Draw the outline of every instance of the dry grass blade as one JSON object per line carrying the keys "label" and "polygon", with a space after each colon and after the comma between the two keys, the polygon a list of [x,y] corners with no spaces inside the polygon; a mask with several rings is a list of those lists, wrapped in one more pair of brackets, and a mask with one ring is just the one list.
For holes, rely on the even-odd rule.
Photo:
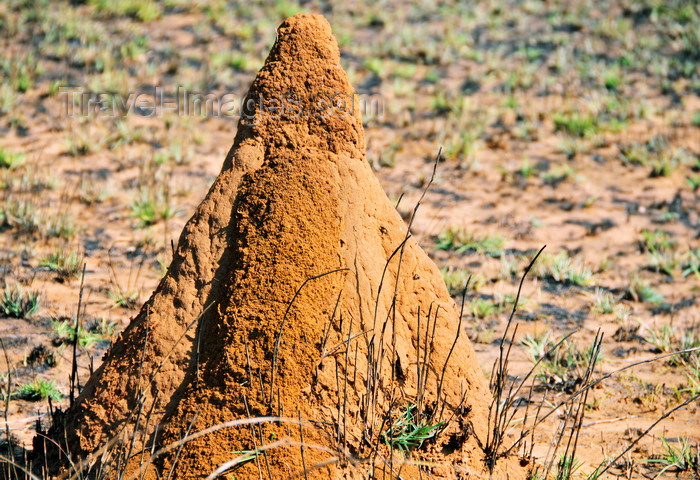
{"label": "dry grass blade", "polygon": [[[567,430],[569,431],[566,446],[564,451],[557,463],[556,476],[556,480],[568,480],[572,475],[575,465],[575,454],[579,435],[585,413],[585,408],[588,389],[585,393],[577,398],[577,401],[571,401],[567,413],[564,417],[563,423],[556,438],[553,451],[545,473],[545,478],[548,478],[551,469],[556,459],[559,446],[562,441],[567,435]],[[594,370],[602,342],[603,337],[599,330],[591,348],[592,353],[588,362],[583,379],[584,384],[589,383]],[[572,421],[571,426],[567,427],[570,418]]]}
{"label": "dry grass blade", "polygon": [[596,470],[597,477],[599,477],[609,470],[610,468],[628,452],[657,425],[662,421],[667,418],[675,412],[681,409],[700,398],[700,393],[687,399],[683,402],[665,413],[654,422],[634,440],[617,456],[603,467],[600,471]]}
{"label": "dry grass blade", "polygon": [[[297,424],[300,422],[296,419],[270,416],[245,419],[239,419],[217,424],[187,435],[178,440],[158,449],[151,457],[129,476],[123,480],[135,480],[141,477],[146,471],[149,466],[158,458],[170,452],[180,448],[187,443],[215,432],[226,428],[267,423],[286,423]],[[262,452],[268,449],[263,446],[257,450]]]}
{"label": "dry grass blade", "polygon": [[78,306],[76,315],[73,338],[71,339],[72,347],[72,362],[70,378],[70,388],[69,392],[70,400],[69,406],[73,407],[76,392],[80,394],[79,380],[77,377],[78,364],[77,363],[77,349],[79,337],[81,311],[83,300],[84,285],[86,268],[87,264],[84,262],[81,276],[81,280],[79,292]]}
{"label": "dry grass blade", "polygon": [[598,379],[591,382],[583,386],[575,392],[563,400],[552,407],[550,411],[537,420],[533,425],[516,440],[510,450],[516,446],[525,436],[530,435],[530,430],[535,428],[542,423],[564,405],[582,395],[595,386],[617,374],[643,364],[652,363],[667,358],[687,353],[700,351],[700,346],[668,353],[656,356],[652,358],[635,362],[620,368],[602,376]]}
{"label": "dry grass blade", "polygon": [[[502,456],[500,452],[507,428],[515,413],[511,411],[512,405],[512,393],[513,385],[511,385],[507,397],[503,397],[506,389],[508,365],[510,353],[517,328],[517,324],[511,336],[508,349],[503,349],[510,330],[520,297],[525,278],[547,245],[539,250],[526,267],[521,277],[512,309],[499,345],[499,355],[494,365],[490,385],[493,397],[489,410],[488,421],[487,439],[483,446],[487,459],[487,467],[492,473],[498,459]],[[527,378],[520,384],[525,382]]]}
{"label": "dry grass blade", "polygon": [[35,476],[31,471],[23,466],[18,464],[13,460],[6,457],[0,454],[0,468],[4,465],[10,466],[13,470],[13,472],[4,469],[4,467],[1,471],[9,476],[5,477],[9,480],[14,480],[19,479],[18,471],[25,475],[25,480],[44,480],[39,477]]}

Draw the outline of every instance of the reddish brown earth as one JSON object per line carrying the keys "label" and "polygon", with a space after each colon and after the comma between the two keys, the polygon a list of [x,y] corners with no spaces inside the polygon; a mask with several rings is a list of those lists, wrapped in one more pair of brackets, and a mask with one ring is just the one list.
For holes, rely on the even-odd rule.
{"label": "reddish brown earth", "polygon": [[[174,478],[200,478],[240,454],[272,443],[274,447],[234,470],[236,478],[257,478],[261,470],[279,479],[309,471],[312,478],[381,478],[399,473],[405,478],[419,478],[419,467],[389,453],[378,435],[412,403],[419,419],[429,423],[448,421],[437,442],[427,444],[411,458],[425,462],[431,478],[455,478],[484,472],[489,390],[468,337],[460,331],[460,316],[434,263],[408,234],[406,227],[366,163],[362,123],[357,110],[336,103],[331,113],[319,111],[319,99],[341,93],[348,99],[353,93],[328,24],[321,16],[297,15],[279,26],[277,41],[247,95],[256,101],[253,122],[242,120],[234,144],[208,194],[184,228],[170,268],[153,295],[114,344],[66,416],[63,430],[54,428],[54,439],[65,439],[75,458],[84,458],[117,437],[135,469],[151,445],[170,446],[185,436],[232,420],[277,415],[285,420],[222,429],[188,442],[155,461],[157,470]],[[505,458],[496,465],[497,478],[525,478],[518,458]],[[280,97],[297,101],[295,112],[269,110],[267,100]]]}
{"label": "reddish brown earth", "polygon": [[[303,10],[326,15],[343,52],[340,61],[360,94],[384,100],[383,116],[363,114],[367,158],[388,196],[407,220],[431,173],[436,152],[442,147],[445,157],[409,231],[443,271],[452,295],[459,298],[466,275],[473,274],[462,320],[484,372],[491,372],[523,268],[543,244],[550,255],[566,254],[593,274],[582,286],[531,272],[524,284],[508,375],[518,383],[533,364],[530,352],[519,342],[529,336],[560,338],[568,333],[577,349],[587,349],[599,328],[605,335],[596,377],[698,342],[700,211],[700,66],[696,56],[700,6],[687,1],[605,0],[598,2],[423,2],[394,1],[390,12],[382,2],[300,2]],[[126,327],[161,281],[173,257],[172,246],[216,178],[237,130],[230,118],[173,112],[152,118],[137,113],[67,117],[62,85],[79,85],[94,92],[135,92],[159,85],[172,92],[175,85],[243,97],[276,37],[275,30],[295,2],[138,2],[163,5],[162,16],[148,21],[109,9],[132,2],[22,2],[0,2],[0,43],[5,53],[0,81],[0,150],[25,156],[19,165],[0,162],[0,220],[16,201],[28,208],[24,216],[0,223],[0,285],[39,293],[40,311],[22,318],[0,317],[0,338],[4,345],[0,386],[5,401],[5,434],[0,437],[0,456],[13,444],[17,460],[24,458],[33,437],[50,423],[49,402],[18,394],[30,381],[46,381],[58,391],[51,404],[68,408],[73,343],[65,328],[79,317],[82,333],[76,354],[79,393],[117,332]],[[655,421],[698,393],[697,356],[639,364],[608,378],[590,393],[576,453],[581,466],[572,477],[585,479],[602,461],[609,462],[654,425],[603,478],[696,478],[698,467],[665,468],[666,443],[677,449],[687,440],[695,453],[700,440],[698,399],[655,425]],[[530,387],[521,390],[509,431],[519,435],[525,411],[542,404],[542,413],[554,412],[534,431],[534,455],[541,479],[548,463],[561,457],[550,445],[569,416],[556,405],[568,396],[559,373],[541,367],[533,383],[534,402],[522,401]],[[499,253],[438,249],[441,234],[459,227],[481,239],[487,235],[504,239]],[[670,269],[663,271],[644,245],[644,234],[659,231],[671,238]],[[83,287],[78,274],[57,272],[43,261],[56,251],[77,254],[77,266],[87,263]],[[561,127],[560,120],[580,115],[593,121],[594,128],[578,134]],[[664,297],[662,301],[646,300],[632,291],[639,280]],[[135,206],[144,199],[157,210],[150,220]],[[614,312],[602,313],[597,305],[609,294]],[[65,218],[73,227],[51,233],[51,226]],[[579,366],[566,375],[577,379]],[[658,336],[670,330],[669,342]],[[655,173],[666,162],[669,170]]]}

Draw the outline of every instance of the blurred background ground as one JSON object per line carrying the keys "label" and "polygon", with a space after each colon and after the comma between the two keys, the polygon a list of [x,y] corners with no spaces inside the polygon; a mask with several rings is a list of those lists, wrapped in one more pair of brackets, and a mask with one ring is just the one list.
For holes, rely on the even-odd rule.
{"label": "blurred background ground", "polygon": [[[511,374],[521,375],[564,334],[577,332],[537,369],[535,398],[552,406],[576,386],[594,336],[600,328],[604,337],[598,375],[662,353],[700,345],[700,15],[700,5],[693,0],[535,1],[441,2],[438,6],[412,1],[335,2],[117,1],[62,2],[6,0],[0,4],[0,165],[0,335],[9,363],[1,368],[10,432],[28,445],[39,420],[46,420],[47,396],[58,406],[66,404],[82,264],[86,264],[79,335],[79,378],[84,382],[117,332],[125,327],[168,267],[172,243],[217,174],[236,133],[237,118],[165,113],[148,117],[148,108],[121,115],[67,116],[66,85],[127,98],[130,92],[150,92],[159,85],[172,94],[179,86],[190,91],[243,96],[274,40],[279,21],[297,12],[323,13],[332,25],[342,53],[342,64],[358,92],[382,106],[364,116],[369,162],[401,214],[408,217],[431,175],[433,160],[442,146],[442,161],[412,229],[415,236],[440,267],[457,301],[467,276],[473,275],[464,310],[465,322],[485,371],[490,373],[523,268],[541,246],[548,246],[525,283],[517,315],[518,331],[513,346]],[[700,392],[700,362],[696,352],[636,367],[605,381],[589,395],[578,455],[583,478],[606,457],[615,455],[666,411]],[[611,471],[629,478],[676,476],[692,479],[693,465],[675,465],[668,449],[698,451],[700,415],[697,400],[660,424]],[[544,459],[559,422],[556,414],[535,433],[535,456]],[[513,427],[518,432],[522,415],[516,415]]]}

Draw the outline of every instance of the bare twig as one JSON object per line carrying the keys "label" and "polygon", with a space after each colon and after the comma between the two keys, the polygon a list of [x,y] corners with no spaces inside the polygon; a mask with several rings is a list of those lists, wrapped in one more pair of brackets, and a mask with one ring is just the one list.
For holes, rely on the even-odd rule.
{"label": "bare twig", "polygon": [[658,424],[678,410],[686,406],[696,400],[700,399],[700,394],[696,394],[677,406],[665,413],[654,422],[642,433],[624,450],[604,467],[600,472],[596,472],[599,478],[604,473],[629,451]]}
{"label": "bare twig", "polygon": [[[599,384],[605,380],[619,373],[629,369],[643,364],[650,363],[666,358],[682,354],[696,351],[700,351],[700,346],[659,355],[652,358],[643,360],[627,365],[602,376],[598,379],[584,386],[557,404],[547,413],[534,423],[530,428],[533,429],[542,423],[563,405],[585,393],[588,390]],[[513,444],[507,451],[508,452],[517,445],[525,436],[529,435],[529,430],[526,430]]]}
{"label": "bare twig", "polygon": [[[515,413],[511,413],[513,384],[509,390],[504,403],[503,398],[507,380],[507,373],[510,353],[518,326],[516,325],[510,339],[509,346],[505,350],[505,342],[510,330],[518,304],[525,278],[546,246],[545,244],[537,253],[525,268],[521,277],[512,309],[499,345],[499,355],[494,365],[490,386],[493,394],[493,398],[489,409],[487,437],[484,449],[487,456],[487,466],[492,473],[497,461],[500,456],[499,451],[505,437],[506,430]],[[523,383],[527,380],[527,376],[523,381]]]}
{"label": "bare twig", "polygon": [[78,369],[77,360],[77,349],[79,338],[80,324],[80,320],[84,288],[84,284],[86,268],[86,264],[84,262],[82,272],[79,293],[78,309],[77,310],[72,341],[72,357],[71,372],[69,380],[70,384],[69,395],[70,397],[69,404],[71,408],[73,406],[75,398],[75,392],[77,389],[77,373]]}

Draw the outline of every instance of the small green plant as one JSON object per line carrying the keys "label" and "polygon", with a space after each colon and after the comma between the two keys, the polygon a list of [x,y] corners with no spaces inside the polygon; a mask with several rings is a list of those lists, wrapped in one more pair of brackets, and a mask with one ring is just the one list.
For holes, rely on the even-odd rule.
{"label": "small green plant", "polygon": [[666,438],[662,437],[661,438],[665,451],[659,458],[652,458],[647,460],[648,463],[663,465],[662,470],[657,474],[655,478],[659,478],[663,474],[668,471],[681,472],[692,470],[697,471],[700,466],[700,453],[697,445],[693,447],[685,436],[680,438],[678,447],[672,446]]}
{"label": "small green plant", "polygon": [[635,276],[627,290],[628,295],[632,300],[637,301],[646,302],[654,304],[660,304],[665,301],[665,297],[646,282]]}
{"label": "small green plant", "polygon": [[692,115],[691,120],[691,125],[695,126],[696,127],[700,127],[700,110],[695,110]]}
{"label": "small green plant", "polygon": [[559,165],[552,169],[551,171],[542,173],[541,177],[545,184],[552,185],[556,185],[571,177],[573,177],[575,172],[573,168],[569,165]]}
{"label": "small green plant", "polygon": [[0,168],[14,169],[24,164],[25,158],[25,154],[21,153],[14,153],[0,148]]}
{"label": "small green plant", "polygon": [[379,77],[383,77],[385,70],[385,65],[384,61],[380,58],[376,57],[372,57],[367,59],[364,63],[364,67]]}
{"label": "small green plant", "polygon": [[658,272],[662,272],[670,277],[675,277],[676,271],[682,262],[682,255],[676,250],[667,251],[663,250],[658,251],[652,251],[648,253],[649,261],[650,259],[650,266]]}
{"label": "small green plant", "polygon": [[642,250],[647,252],[649,257],[651,266],[655,269],[668,275],[673,277],[677,268],[681,265],[682,257],[677,248],[677,242],[667,233],[662,230],[651,231],[646,229],[641,232],[640,246]]}
{"label": "small green plant", "polygon": [[[75,319],[52,319],[54,333],[57,342],[61,343],[72,344],[76,339],[76,334]],[[77,339],[78,345],[82,348],[86,348],[104,339],[104,336],[87,330],[80,326],[77,329]]]}
{"label": "small green plant", "polygon": [[688,253],[681,266],[682,268],[682,277],[684,278],[692,274],[693,274],[700,279],[700,249],[691,249]]}
{"label": "small green plant", "polygon": [[605,256],[601,261],[598,267],[598,271],[603,272],[610,270],[610,269],[614,268],[615,264],[614,260],[609,256]]}
{"label": "small green plant", "polygon": [[424,441],[434,437],[440,430],[443,425],[442,422],[432,425],[426,424],[424,419],[415,413],[416,405],[408,404],[405,409],[391,424],[381,435],[387,446],[392,449],[398,449],[407,457],[412,450],[420,448]]}
{"label": "small green plant", "polygon": [[[440,89],[435,92],[435,93],[431,98],[431,110],[435,112],[438,115],[443,115],[450,112],[450,100],[448,96],[444,90]],[[367,66],[367,62],[365,62],[365,66]]]}
{"label": "small green plant", "polygon": [[41,222],[38,214],[32,202],[28,200],[7,200],[4,206],[0,208],[0,226],[5,225],[12,228],[16,228],[19,233],[32,233],[38,230]]}
{"label": "small green plant", "polygon": [[603,77],[604,85],[609,91],[617,92],[622,84],[622,80],[620,76],[619,71],[615,70],[612,70],[605,72]]}
{"label": "small green plant", "polygon": [[28,291],[19,286],[6,286],[0,299],[0,310],[6,317],[21,318],[25,318],[36,313],[40,309],[39,293],[35,291]]}
{"label": "small green plant", "polygon": [[695,192],[699,189],[700,189],[700,176],[687,176],[686,178],[686,182],[691,189]]}
{"label": "small green plant", "polygon": [[[681,335],[678,350],[688,350],[700,347],[700,338],[697,327],[694,329],[684,329]],[[696,351],[682,353],[676,357],[672,357],[670,361],[674,365],[684,364],[690,366],[692,366],[694,362],[696,367],[700,361],[700,352]]]}
{"label": "small green plant", "polygon": [[500,269],[499,278],[505,280],[509,280],[518,273],[519,259],[513,255],[509,255],[504,252],[500,257]]}
{"label": "small green plant", "polygon": [[[168,139],[162,149],[159,150],[154,153],[153,160],[156,165],[160,165],[172,161],[179,165],[185,164],[190,160],[194,153],[194,148],[190,142],[186,142],[181,136],[176,136],[176,137]],[[167,128],[172,128],[172,125],[166,121],[166,125],[171,125]],[[192,139],[197,143],[197,138]]]}
{"label": "small green plant", "polygon": [[148,37],[140,35],[135,38],[121,45],[119,49],[120,55],[123,59],[132,59],[136,58],[145,53],[146,53],[148,45]]}
{"label": "small green plant", "polygon": [[673,248],[677,245],[676,241],[672,239],[670,235],[662,230],[658,229],[654,231],[644,229],[641,233],[641,239],[640,244],[645,250],[651,252],[661,250],[668,250]]}
{"label": "small green plant", "polygon": [[575,285],[580,286],[585,286],[589,285],[593,283],[593,276],[592,271],[588,268],[584,266],[580,265],[574,265],[570,267],[566,267],[569,269],[565,273],[565,277],[567,281]]}
{"label": "small green plant", "polygon": [[41,66],[39,67],[37,57],[31,53],[26,56],[21,56],[9,55],[5,56],[0,63],[0,70],[3,74],[3,78],[6,78],[10,81],[8,82],[18,93],[24,93],[33,86],[36,75],[42,72]]}
{"label": "small green plant", "polygon": [[[102,145],[103,141],[97,142],[92,139],[87,128],[83,128],[72,132],[71,136],[66,137],[64,141],[67,149],[67,153],[71,156],[77,157],[87,155],[100,149]],[[96,90],[99,91],[106,91],[109,89]]]}
{"label": "small green plant", "polygon": [[104,13],[113,16],[128,16],[141,21],[146,22],[154,20],[162,16],[162,8],[160,4],[153,0],[92,0],[90,3],[95,7],[96,11]]}
{"label": "small green plant", "polygon": [[620,146],[620,153],[623,164],[629,165],[644,166],[648,165],[650,162],[650,153],[646,146],[637,144],[632,144],[630,145]]}
{"label": "small green plant", "polygon": [[471,274],[468,270],[454,268],[451,266],[446,266],[440,269],[441,274],[451,296],[456,296],[461,295]]}
{"label": "small green plant", "polygon": [[582,138],[589,138],[601,130],[596,118],[590,115],[574,112],[569,114],[561,113],[556,113],[553,117],[556,131],[561,131],[570,135]]}
{"label": "small green plant", "polygon": [[585,148],[583,141],[579,138],[574,136],[568,135],[564,135],[560,140],[558,146],[559,150],[566,155],[567,159],[571,160],[571,159],[575,158],[577,154],[584,152]]}
{"label": "small green plant", "polygon": [[475,164],[475,156],[482,147],[480,139],[481,132],[467,129],[458,131],[449,143],[448,141],[444,151],[446,159],[457,160],[460,168],[465,169]]}
{"label": "small green plant", "polygon": [[688,366],[684,372],[687,381],[687,385],[683,388],[679,390],[679,393],[687,393],[693,396],[697,395],[700,391],[700,356],[696,356],[695,361],[686,365]]}
{"label": "small green plant", "polygon": [[665,177],[671,175],[679,166],[693,161],[694,156],[688,150],[681,148],[672,148],[667,137],[659,134],[644,144],[636,143],[620,146],[620,153],[624,164],[651,167],[650,173],[650,177]]}
{"label": "small green plant", "polygon": [[606,314],[613,313],[616,303],[615,299],[612,293],[604,290],[600,288],[596,288],[593,294],[587,293],[593,300],[593,304],[591,307],[592,311],[598,314]]}
{"label": "small green plant", "polygon": [[159,189],[143,188],[140,195],[131,205],[132,217],[137,219],[141,228],[152,225],[161,220],[165,220],[171,218],[176,214],[176,210],[170,205],[170,200],[168,195],[166,189]]}
{"label": "small green plant", "polygon": [[521,163],[519,170],[518,168],[518,173],[521,177],[526,178],[530,178],[534,176],[536,171],[536,167],[530,164],[529,158],[524,158]]}
{"label": "small green plant", "polygon": [[138,306],[138,302],[140,295],[140,291],[125,292],[120,289],[116,290],[118,291],[110,290],[107,295],[112,299],[115,305],[113,308],[134,308]]}
{"label": "small green plant", "polygon": [[424,81],[430,84],[434,84],[438,82],[440,78],[440,72],[437,70],[431,70],[426,73]]}
{"label": "small green plant", "polygon": [[49,398],[55,401],[59,401],[63,398],[63,394],[58,389],[57,385],[52,380],[36,379],[31,382],[23,385],[19,387],[15,394],[17,397],[25,400],[34,401],[44,400]]}
{"label": "small green plant", "polygon": [[583,462],[575,458],[570,457],[565,455],[560,455],[560,458],[556,466],[556,473],[555,478],[558,480],[569,480],[573,478],[575,473],[583,466]]}
{"label": "small green plant", "polygon": [[11,111],[17,99],[17,94],[9,83],[2,83],[0,86],[0,115],[5,115]]}
{"label": "small green plant", "polygon": [[[690,328],[686,328],[679,334],[677,328],[669,323],[661,325],[660,327],[652,328],[641,322],[645,329],[646,333],[643,338],[648,343],[654,346],[657,353],[668,353],[694,349],[700,346],[700,337],[698,334],[698,327]],[[690,351],[677,354],[670,357],[668,361],[671,366],[682,366],[687,367],[691,372],[693,368],[700,360],[700,353],[697,351]]]}
{"label": "small green plant", "polygon": [[114,320],[110,320],[107,318],[103,317],[98,320],[96,319],[88,322],[86,327],[87,331],[101,336],[105,338],[108,338],[114,335],[118,327],[118,323]]}
{"label": "small green plant", "polygon": [[497,236],[478,236],[460,227],[451,226],[439,233],[437,240],[436,248],[440,250],[453,250],[458,253],[473,252],[484,254],[495,257],[500,257],[503,251],[502,247],[506,240]]}
{"label": "small green plant", "polygon": [[45,227],[46,235],[50,237],[55,237],[69,239],[74,236],[76,228],[73,221],[72,214],[58,212],[45,218]]}
{"label": "small green plant", "polygon": [[77,250],[64,250],[58,249],[40,261],[39,266],[44,267],[64,277],[76,276],[77,277],[83,262],[83,257]]}
{"label": "small green plant", "polygon": [[133,127],[127,120],[116,120],[114,124],[116,131],[106,139],[106,143],[110,149],[115,149],[123,145],[129,145],[143,140],[143,130],[137,127]]}
{"label": "small green plant", "polygon": [[489,316],[503,311],[504,307],[501,303],[483,299],[481,298],[475,298],[468,304],[468,309],[474,318],[481,319]]}
{"label": "small green plant", "polygon": [[553,345],[550,332],[548,331],[543,333],[532,335],[528,334],[521,340],[521,344],[525,349],[532,361],[535,362],[546,354],[548,349]]}
{"label": "small green plant", "polygon": [[594,279],[592,270],[579,262],[572,259],[566,251],[562,250],[556,255],[543,254],[538,262],[533,269],[535,275],[539,278],[547,278],[559,283],[568,283],[579,286],[586,286],[592,284]]}
{"label": "small green plant", "polygon": [[[500,312],[508,310],[512,308],[516,298],[510,294],[503,295],[497,293],[494,297],[494,302],[498,307],[498,311]],[[523,312],[533,312],[537,306],[537,302],[530,297],[522,296],[518,299],[517,310]]]}
{"label": "small green plant", "polygon": [[632,312],[629,308],[622,304],[616,304],[613,311],[614,317],[613,315],[613,320],[618,323],[624,322],[628,320]]}
{"label": "small green plant", "polygon": [[[533,363],[539,362],[539,377],[545,382],[565,385],[582,377],[584,371],[591,362],[594,351],[593,347],[582,349],[578,349],[573,341],[555,338],[549,330],[534,336],[527,334],[520,342],[525,349]],[[598,363],[603,358],[598,350],[594,363]]]}
{"label": "small green plant", "polygon": [[229,67],[237,71],[245,71],[249,69],[251,61],[246,55],[238,52],[218,52],[211,57],[212,65],[217,69],[222,69],[226,67]]}
{"label": "small green plant", "polygon": [[378,170],[383,167],[394,167],[395,165],[396,154],[401,148],[401,142],[397,141],[392,141],[386,148],[378,153],[378,157],[373,158],[371,161],[372,167],[374,170]]}
{"label": "small green plant", "polygon": [[659,223],[669,223],[676,222],[680,219],[680,215],[678,212],[670,211],[666,210],[668,211],[665,211],[658,217],[653,221],[655,221]]}
{"label": "small green plant", "polygon": [[107,186],[86,179],[82,179],[80,188],[79,197],[80,201],[86,205],[90,205],[102,203],[113,195]]}
{"label": "small green plant", "polygon": [[644,337],[645,341],[655,346],[659,353],[667,353],[672,351],[676,329],[671,324],[665,324],[658,328],[647,328],[647,333]]}
{"label": "small green plant", "polygon": [[677,162],[672,158],[667,157],[663,157],[652,161],[652,169],[649,175],[653,178],[660,177],[668,177],[678,166]]}
{"label": "small green plant", "polygon": [[275,7],[275,11],[280,19],[285,19],[299,13],[303,12],[303,9],[301,5],[295,1],[291,0],[276,0],[274,5]]}

